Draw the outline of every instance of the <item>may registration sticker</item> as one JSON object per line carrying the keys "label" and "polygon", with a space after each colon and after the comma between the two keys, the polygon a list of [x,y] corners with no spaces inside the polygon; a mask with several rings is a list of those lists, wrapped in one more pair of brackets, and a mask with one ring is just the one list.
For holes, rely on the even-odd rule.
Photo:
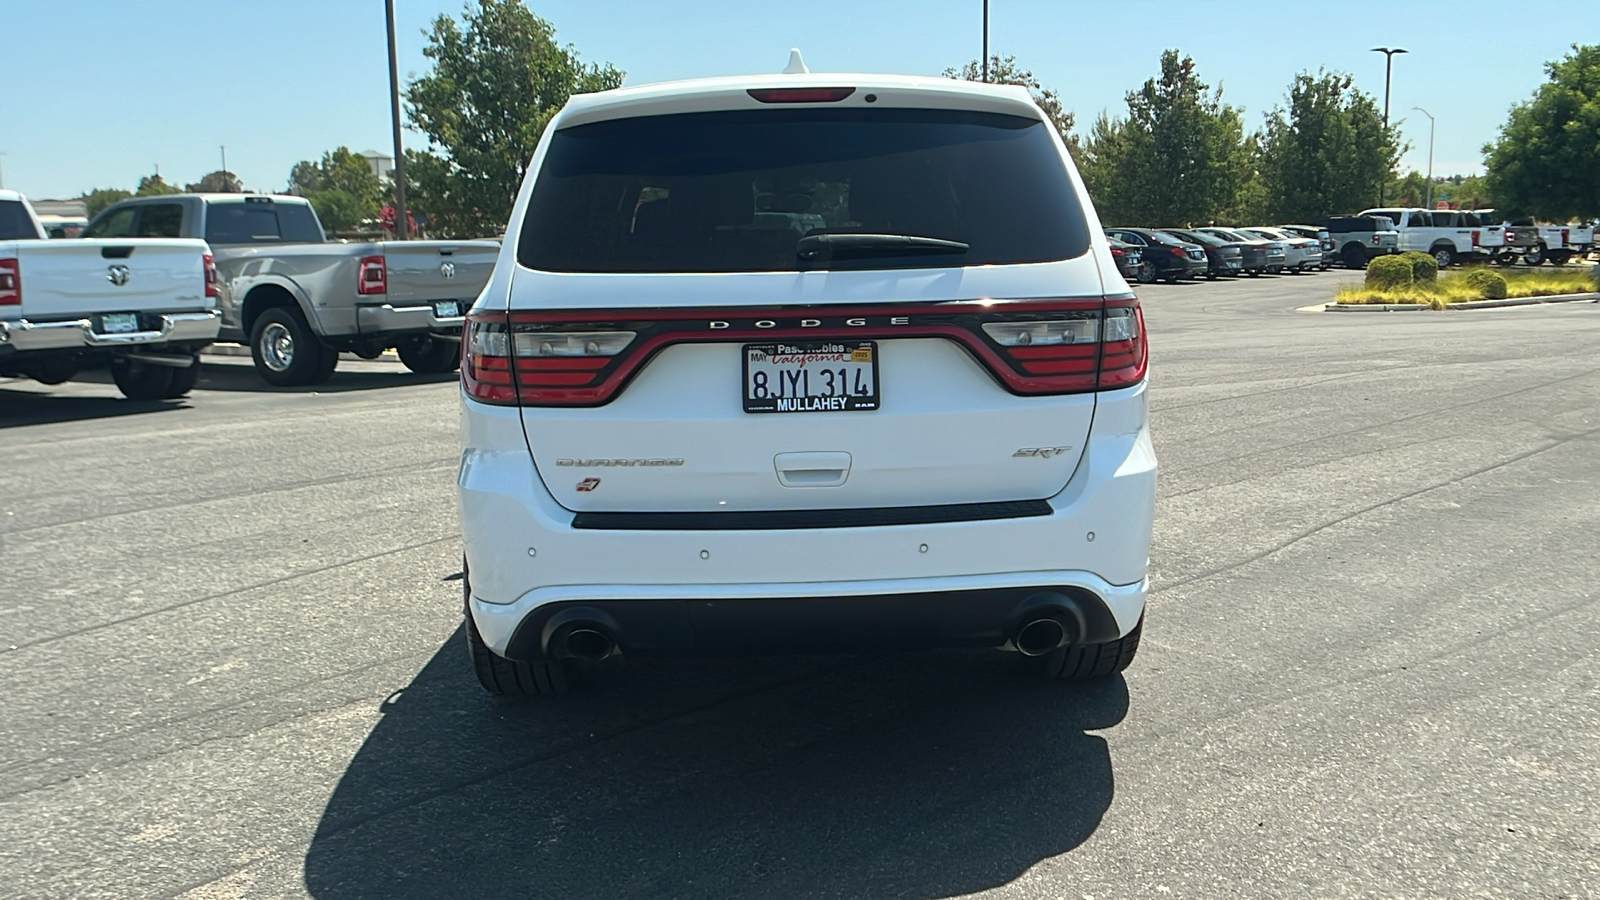
{"label": "may registration sticker", "polygon": [[876,343],[868,341],[836,341],[818,340],[745,345],[743,349],[743,409],[750,413],[783,413],[876,410],[879,406]]}

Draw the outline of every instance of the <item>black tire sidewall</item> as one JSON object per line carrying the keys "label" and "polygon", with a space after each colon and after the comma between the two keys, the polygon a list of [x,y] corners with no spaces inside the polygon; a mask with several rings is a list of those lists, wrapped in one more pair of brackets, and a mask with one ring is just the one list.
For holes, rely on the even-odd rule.
{"label": "black tire sidewall", "polygon": [[[299,310],[275,306],[263,312],[252,325],[250,340],[251,355],[257,371],[266,382],[275,386],[296,386],[312,383],[323,364],[322,355],[328,351],[312,331]],[[288,367],[282,371],[274,371],[266,365],[262,357],[261,340],[266,328],[274,323],[283,325],[289,332],[296,349]]]}
{"label": "black tire sidewall", "polygon": [[118,359],[112,363],[111,370],[113,381],[128,400],[145,401],[165,399],[176,371],[174,368],[124,359]]}
{"label": "black tire sidewall", "polygon": [[174,369],[171,380],[166,391],[163,396],[167,399],[177,399],[189,393],[196,385],[199,377],[201,364],[199,358],[196,356],[188,368]]}

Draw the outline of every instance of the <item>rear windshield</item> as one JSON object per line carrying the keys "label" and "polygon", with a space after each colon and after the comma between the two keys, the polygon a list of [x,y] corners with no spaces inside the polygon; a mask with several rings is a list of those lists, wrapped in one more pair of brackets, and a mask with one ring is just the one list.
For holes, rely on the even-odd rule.
{"label": "rear windshield", "polygon": [[310,207],[302,203],[281,203],[254,201],[207,203],[206,241],[211,244],[291,243],[321,243],[324,236]]}
{"label": "rear windshield", "polygon": [[18,201],[0,201],[0,240],[38,239],[40,235],[22,203]]}
{"label": "rear windshield", "polygon": [[[1370,232],[1379,230],[1380,223],[1378,219],[1367,216],[1351,216],[1347,217],[1335,217],[1328,220],[1328,229],[1344,232]],[[1383,230],[1387,230],[1391,227],[1391,223],[1385,221],[1381,223]]]}
{"label": "rear windshield", "polygon": [[[786,271],[816,268],[859,269],[944,267],[1053,261],[1083,255],[1089,244],[1087,223],[1051,134],[1042,121],[1006,115],[947,110],[806,108],[720,112],[622,119],[562,129],[554,134],[519,234],[518,259],[526,267],[547,271],[596,273]],[[815,232],[913,235],[968,243],[960,253],[862,253],[803,260],[796,253],[799,238]]]}

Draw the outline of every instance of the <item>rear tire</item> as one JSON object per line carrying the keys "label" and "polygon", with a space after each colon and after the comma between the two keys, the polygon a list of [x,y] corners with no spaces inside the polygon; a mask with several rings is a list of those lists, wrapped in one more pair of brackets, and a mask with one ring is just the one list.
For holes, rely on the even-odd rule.
{"label": "rear tire", "polygon": [[1154,263],[1150,262],[1143,262],[1138,273],[1137,279],[1140,283],[1147,284],[1155,283],[1159,277]]}
{"label": "rear tire", "polygon": [[115,384],[127,399],[137,401],[149,401],[166,399],[177,369],[170,367],[121,358],[113,361],[111,371]]}
{"label": "rear tire", "polygon": [[[498,655],[486,645],[473,620],[468,601],[464,616],[464,629],[466,633],[468,652],[474,671],[482,687],[491,695],[520,697],[547,696],[565,693],[568,687],[564,659],[550,663],[533,663],[510,660]],[[464,597],[470,598],[470,584],[464,562],[462,578]]]}
{"label": "rear tire", "polygon": [[200,372],[201,364],[197,355],[189,367],[180,369],[173,369],[171,381],[166,391],[163,395],[163,399],[177,399],[186,395],[194,388],[197,383]]}
{"label": "rear tire", "polygon": [[1545,260],[1545,247],[1541,244],[1529,248],[1524,252],[1523,259],[1524,263],[1530,267],[1541,265]]}
{"label": "rear tire", "polygon": [[296,308],[274,307],[263,311],[252,325],[250,344],[256,370],[267,383],[276,386],[297,386],[311,383],[325,363],[321,356],[334,351],[325,347]]}
{"label": "rear tire", "polygon": [[1551,265],[1558,267],[1565,266],[1575,254],[1571,251],[1560,250],[1562,251],[1549,251],[1548,256]]}
{"label": "rear tire", "polygon": [[1364,248],[1356,244],[1350,244],[1345,247],[1341,254],[1341,261],[1348,269],[1364,269],[1368,261],[1368,255]]}
{"label": "rear tire", "polygon": [[1026,664],[1037,676],[1049,679],[1074,680],[1105,677],[1125,671],[1134,659],[1141,641],[1143,621],[1142,617],[1128,634],[1119,639],[1101,644],[1074,645],[1037,658],[1025,658]]}
{"label": "rear tire", "polygon": [[320,349],[321,353],[318,367],[310,379],[309,384],[319,384],[328,380],[336,370],[339,360],[339,351],[331,346],[323,345]]}
{"label": "rear tire", "polygon": [[397,347],[397,352],[401,362],[409,369],[418,374],[442,374],[452,371],[458,355],[459,346],[454,342],[431,336],[423,336],[402,340]]}
{"label": "rear tire", "polygon": [[1431,253],[1439,270],[1447,270],[1455,261],[1455,253],[1454,248],[1443,246],[1433,248]]}

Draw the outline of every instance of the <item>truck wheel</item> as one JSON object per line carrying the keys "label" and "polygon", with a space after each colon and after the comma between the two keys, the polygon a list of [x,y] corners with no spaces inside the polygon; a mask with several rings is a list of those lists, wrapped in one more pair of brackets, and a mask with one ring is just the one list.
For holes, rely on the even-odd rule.
{"label": "truck wheel", "polygon": [[336,348],[324,344],[320,348],[319,364],[308,384],[319,384],[328,380],[336,370],[339,360],[339,352]]}
{"label": "truck wheel", "polygon": [[1024,657],[1026,666],[1035,674],[1046,679],[1072,680],[1103,677],[1124,671],[1134,660],[1142,637],[1143,616],[1128,634],[1119,639],[1101,644],[1074,645],[1040,657],[1030,658]]}
{"label": "truck wheel", "polygon": [[400,341],[397,347],[397,353],[402,363],[413,372],[420,374],[440,374],[452,371],[452,362],[457,357],[458,345],[450,341],[426,335]]}
{"label": "truck wheel", "polygon": [[257,371],[266,382],[275,386],[296,386],[312,382],[323,363],[323,346],[298,309],[275,307],[266,310],[256,319],[251,331],[251,352]]}
{"label": "truck wheel", "polygon": [[172,377],[167,389],[162,396],[166,399],[175,399],[185,396],[195,387],[200,373],[201,364],[197,355],[189,367],[180,369],[176,368],[171,369]]}
{"label": "truck wheel", "polygon": [[1560,250],[1562,251],[1549,251],[1548,258],[1551,264],[1558,267],[1565,266],[1575,254],[1570,251]]}
{"label": "truck wheel", "polygon": [[47,359],[43,362],[36,362],[22,370],[20,374],[42,384],[49,385],[56,385],[68,381],[78,373],[77,363],[69,359]]}
{"label": "truck wheel", "polygon": [[1440,246],[1435,248],[1430,252],[1436,262],[1438,269],[1443,270],[1448,269],[1455,260],[1455,253],[1452,247]]}
{"label": "truck wheel", "polygon": [[[464,613],[464,629],[466,633],[469,658],[481,686],[492,695],[525,697],[564,694],[568,686],[565,659],[547,663],[533,663],[510,660],[495,653],[487,646],[477,629],[469,608]],[[464,562],[462,580],[464,597],[470,597],[469,577]]]}
{"label": "truck wheel", "polygon": [[1341,253],[1341,259],[1345,267],[1352,269],[1364,269],[1368,261],[1367,251],[1361,246],[1353,243],[1346,246]]}
{"label": "truck wheel", "polygon": [[1495,264],[1502,267],[1508,267],[1514,265],[1518,259],[1517,254],[1507,252],[1500,254],[1494,258]]}
{"label": "truck wheel", "polygon": [[1537,266],[1542,264],[1545,260],[1545,247],[1541,244],[1529,248],[1524,251],[1523,259],[1526,265],[1530,266]]}
{"label": "truck wheel", "polygon": [[112,362],[111,371],[116,386],[129,400],[146,401],[165,399],[177,370],[172,367],[119,358]]}

